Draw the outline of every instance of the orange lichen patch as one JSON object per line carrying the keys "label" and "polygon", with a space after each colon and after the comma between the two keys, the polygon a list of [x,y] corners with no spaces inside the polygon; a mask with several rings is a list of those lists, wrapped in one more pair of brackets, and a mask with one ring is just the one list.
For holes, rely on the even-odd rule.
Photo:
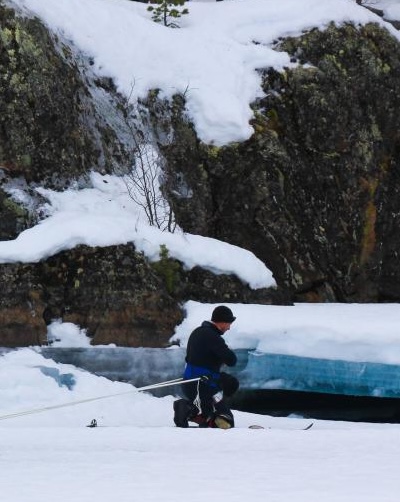
{"label": "orange lichen patch", "polygon": [[365,177],[362,181],[364,188],[368,190],[369,197],[364,214],[364,220],[363,233],[361,242],[360,263],[361,266],[365,265],[374,251],[376,243],[376,233],[375,228],[377,217],[377,211],[374,198],[378,183],[378,179],[372,179],[366,180]]}

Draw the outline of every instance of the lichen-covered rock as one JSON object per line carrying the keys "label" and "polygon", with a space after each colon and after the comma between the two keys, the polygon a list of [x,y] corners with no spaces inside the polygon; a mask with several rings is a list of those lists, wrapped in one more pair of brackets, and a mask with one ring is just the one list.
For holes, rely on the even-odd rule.
{"label": "lichen-covered rock", "polygon": [[6,193],[0,187],[0,241],[16,238],[22,230],[26,228],[28,222],[32,221],[32,216],[27,209],[17,203]]}
{"label": "lichen-covered rock", "polygon": [[322,301],[377,301],[400,298],[400,271],[396,255],[400,242],[399,217],[400,213],[399,178],[400,118],[398,111],[400,104],[400,43],[385,30],[374,24],[357,27],[350,24],[339,27],[332,25],[322,32],[315,29],[300,37],[277,41],[276,49],[288,51],[298,65],[279,73],[271,69],[262,72],[265,97],[254,104],[254,134],[248,141],[219,148],[202,144],[197,139],[192,126],[175,107],[170,111],[175,129],[174,143],[162,147],[168,161],[170,179],[176,185],[168,194],[179,225],[187,231],[215,237],[251,250],[272,270],[279,286],[295,300]]}
{"label": "lichen-covered rock", "polygon": [[178,305],[167,292],[162,280],[155,275],[150,265],[141,254],[136,253],[131,245],[102,248],[92,248],[81,246],[70,251],[60,253],[40,264],[40,283],[44,285],[43,294],[46,306],[43,315],[47,323],[54,319],[61,319],[65,322],[72,322],[86,328],[93,344],[115,343],[122,346],[132,346],[161,347],[167,345],[176,325],[182,320],[182,314]]}
{"label": "lichen-covered rock", "polygon": [[190,300],[197,301],[201,303],[232,303],[263,304],[286,305],[291,304],[291,300],[284,290],[272,287],[268,288],[252,289],[246,284],[233,275],[221,274],[217,275],[200,267],[195,267],[189,271],[182,271],[180,279],[173,296],[181,302]]}
{"label": "lichen-covered rock", "polygon": [[[118,98],[110,80],[96,78],[85,68],[90,62],[82,60],[82,56],[75,52],[47,29],[38,18],[21,17],[12,10],[0,5],[0,121],[1,125],[0,144],[0,165],[11,174],[22,174],[27,181],[36,181],[49,186],[64,186],[66,180],[77,179],[93,168],[109,171],[120,161],[126,161],[126,154],[115,130],[107,122],[108,118],[102,107],[111,111],[110,102]],[[116,101],[113,113],[114,128],[128,128]]]}
{"label": "lichen-covered rock", "polygon": [[[45,27],[38,18],[29,18],[0,3],[0,156],[1,184],[10,184],[10,180],[22,178],[27,185],[41,185],[50,188],[64,188],[77,180],[83,183],[89,171],[110,172],[117,166],[125,164],[130,153],[117,135],[116,129],[123,130],[127,128],[121,107],[117,106],[118,98],[109,82],[95,78],[90,72],[90,64],[60,40]],[[0,238],[12,238],[25,221],[25,227],[30,223],[29,214],[24,220],[19,213],[15,222],[9,222],[10,232],[8,236],[3,227],[0,232]],[[9,196],[1,196],[0,201],[0,213],[5,213],[12,219],[12,212],[8,211],[10,202]],[[112,114],[113,127],[108,124]]]}
{"label": "lichen-covered rock", "polygon": [[9,264],[0,266],[0,278],[2,285],[0,293],[0,345],[9,347],[46,344],[47,325],[54,320],[74,323],[86,330],[94,345],[114,343],[121,346],[146,347],[162,347],[167,345],[176,325],[182,320],[182,313],[178,303],[168,293],[162,279],[156,276],[150,264],[131,245],[102,248],[93,248],[82,246],[58,254],[37,264]]}
{"label": "lichen-covered rock", "polygon": [[10,347],[36,345],[42,344],[46,342],[46,327],[42,315],[45,305],[43,299],[43,292],[38,277],[36,265],[8,264],[0,266],[0,281],[1,285],[0,296],[0,346]]}

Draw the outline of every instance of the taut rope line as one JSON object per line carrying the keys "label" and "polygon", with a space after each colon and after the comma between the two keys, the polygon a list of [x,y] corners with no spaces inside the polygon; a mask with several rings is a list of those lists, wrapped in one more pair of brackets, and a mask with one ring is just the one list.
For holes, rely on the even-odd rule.
{"label": "taut rope line", "polygon": [[180,379],[176,379],[142,387],[132,390],[118,393],[94,397],[81,400],[73,401],[66,403],[23,411],[5,415],[0,416],[0,420],[4,420],[18,417],[52,410],[76,405],[91,402],[98,400],[119,396],[131,393],[149,390],[153,389],[181,384],[185,384],[191,382],[200,380],[200,378],[196,378],[187,380],[183,380],[183,378],[178,378]]}

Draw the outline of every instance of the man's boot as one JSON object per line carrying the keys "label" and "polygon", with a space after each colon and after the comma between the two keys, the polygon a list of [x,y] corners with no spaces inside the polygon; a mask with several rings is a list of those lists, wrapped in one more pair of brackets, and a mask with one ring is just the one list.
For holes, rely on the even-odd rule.
{"label": "man's boot", "polygon": [[181,399],[174,401],[173,405],[174,413],[174,422],[177,427],[186,428],[188,427],[188,420],[191,415],[193,410],[192,411],[193,406],[188,400],[184,399]]}

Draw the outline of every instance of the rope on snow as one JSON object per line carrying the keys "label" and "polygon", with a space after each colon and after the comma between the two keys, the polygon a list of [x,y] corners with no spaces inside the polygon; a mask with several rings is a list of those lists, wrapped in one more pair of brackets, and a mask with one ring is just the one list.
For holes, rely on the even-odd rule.
{"label": "rope on snow", "polygon": [[86,403],[109,398],[123,395],[131,393],[149,390],[164,387],[176,385],[189,383],[195,381],[199,381],[201,377],[192,379],[186,380],[180,378],[138,388],[128,391],[112,394],[94,397],[81,400],[73,401],[66,403],[23,411],[5,415],[0,416],[0,420],[4,420],[18,417],[52,410]]}

